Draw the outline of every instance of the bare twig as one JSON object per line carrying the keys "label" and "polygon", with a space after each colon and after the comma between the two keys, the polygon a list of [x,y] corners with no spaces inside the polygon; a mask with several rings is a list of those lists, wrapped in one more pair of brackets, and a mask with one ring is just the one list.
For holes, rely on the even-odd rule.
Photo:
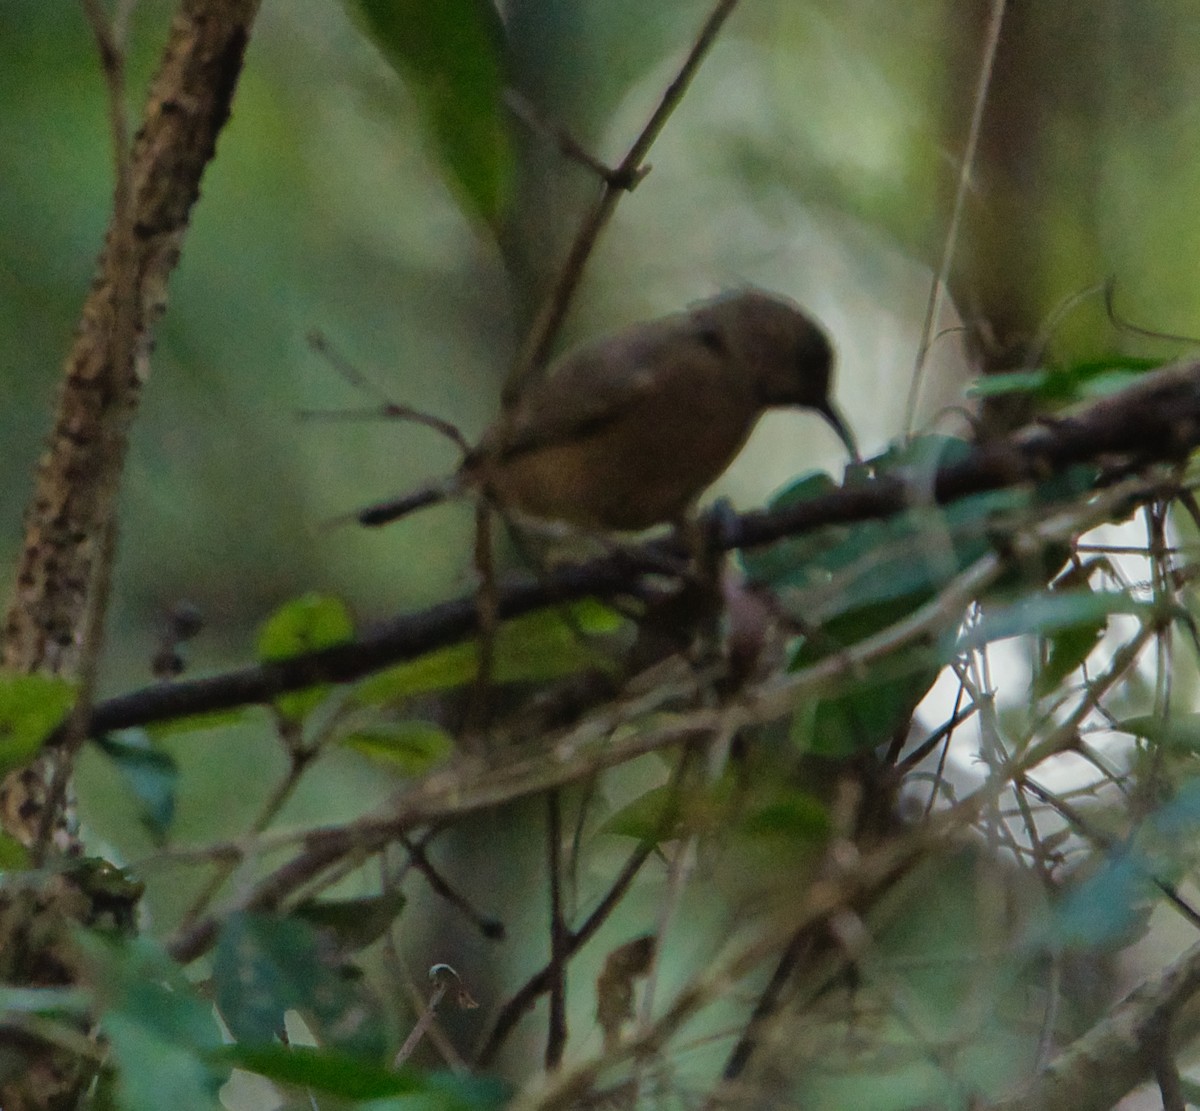
{"label": "bare twig", "polygon": [[453,987],[457,1004],[460,1009],[474,1009],[478,1005],[465,988],[458,973],[449,965],[442,963],[433,966],[428,973],[434,985],[430,997],[408,1037],[397,1052],[392,1062],[393,1068],[399,1068],[411,1055],[434,1021],[437,1008],[448,991]]}
{"label": "bare twig", "polygon": [[[75,756],[86,740],[104,636],[104,629],[117,539],[113,490],[108,490],[108,511],[94,520],[95,556],[77,621],[78,653],[73,665],[77,680],[76,699],[65,728],[65,741],[49,769],[50,783],[40,809],[33,855],[34,863],[42,863],[53,836],[58,838],[60,851],[69,851],[73,837],[68,828],[73,823],[65,805]],[[132,364],[136,313],[136,274],[134,270],[133,213],[123,38],[109,22],[99,0],[81,0],[94,37],[105,82],[114,172],[113,209],[107,250],[113,263],[111,355],[115,366]],[[96,430],[101,437],[117,429],[100,426]],[[110,476],[114,489],[118,474]]]}
{"label": "bare twig", "polygon": [[960,170],[950,220],[945,237],[942,256],[929,297],[906,405],[904,426],[907,432],[912,432],[927,359],[944,302],[974,161],[1006,7],[1006,0],[992,0],[992,7],[967,138],[960,164]]}
{"label": "bare twig", "polygon": [[[103,606],[95,594],[103,585],[115,503],[126,452],[127,434],[148,368],[154,325],[164,308],[166,282],[177,261],[190,210],[198,194],[200,176],[213,153],[216,136],[226,119],[258,0],[183,0],[173,23],[163,61],[152,84],[138,137],[129,149],[121,45],[130,4],[121,4],[115,23],[109,23],[98,0],[85,0],[84,7],[96,39],[107,84],[115,169],[114,208],[97,275],[83,307],[73,346],[66,362],[49,445],[41,461],[26,516],[23,548],[16,566],[1,648],[5,665],[22,672],[40,671],[85,679],[92,667],[83,656],[96,653],[102,632]],[[10,776],[3,786],[4,814],[25,816],[6,830],[29,845],[38,839],[48,801],[47,789],[62,792],[37,765]],[[80,695],[79,736],[87,734],[89,693]]]}
{"label": "bare twig", "polygon": [[548,1072],[560,1066],[567,1039],[566,1004],[566,965],[569,954],[570,934],[563,912],[562,895],[562,839],[561,800],[558,790],[552,790],[546,796],[547,818],[546,827],[547,859],[550,899],[550,959],[547,966],[549,982],[549,1020],[544,1062]]}
{"label": "bare twig", "polygon": [[307,337],[310,347],[324,358],[349,384],[375,398],[377,406],[371,409],[327,412],[318,410],[301,410],[300,417],[307,420],[371,419],[388,418],[407,421],[427,427],[451,441],[465,458],[472,448],[458,427],[448,421],[413,407],[393,401],[370,379],[356,367],[336,348],[322,332],[313,329]]}
{"label": "bare twig", "polygon": [[505,91],[505,103],[515,116],[533,130],[551,138],[565,156],[577,162],[592,172],[602,181],[616,189],[632,190],[643,175],[624,176],[595,157],[564,128],[551,124],[541,116],[529,99],[516,90],[511,88]]}
{"label": "bare twig", "polygon": [[[650,837],[639,843],[594,909],[580,926],[565,938],[563,960],[567,959],[585,945],[608,918],[625,894],[645,863],[656,849],[659,841],[672,828],[678,817],[679,790],[690,764],[690,755],[685,753],[671,779],[668,791],[668,800]],[[477,1055],[477,1065],[483,1069],[488,1066],[517,1022],[550,987],[553,970],[550,962],[524,984],[500,1010]]]}
{"label": "bare twig", "polygon": [[[92,688],[100,649],[116,536],[115,514],[130,430],[149,365],[155,326],[164,309],[166,284],[177,262],[202,173],[213,156],[217,136],[227,119],[259,0],[180,0],[135,140],[130,148],[122,55],[123,39],[132,4],[121,0],[110,23],[99,0],[83,0],[98,48],[107,86],[115,173],[113,210],[103,248],[64,367],[51,431],[26,508],[22,549],[16,563],[0,648],[4,666],[14,671],[73,677],[81,683],[77,709],[59,734],[65,751],[44,753],[35,762],[6,777],[0,788],[4,833],[44,855],[52,838],[68,851],[78,847],[63,800],[69,787],[71,755],[90,730]],[[95,896],[77,886],[41,896],[33,920],[6,903],[0,949],[20,953],[21,975],[46,984],[77,974],[55,952],[67,921],[92,918]],[[82,1078],[78,1061],[41,1047],[0,1082],[0,1102],[5,1106],[74,1106]]]}
{"label": "bare twig", "polygon": [[[97,277],[85,303],[73,348],[67,360],[50,446],[41,463],[26,522],[25,539],[4,632],[4,663],[21,670],[74,671],[80,619],[91,582],[100,526],[109,519],[125,454],[126,433],[148,365],[154,325],[165,307],[164,287],[175,265],[202,173],[214,153],[216,137],[227,118],[258,0],[183,0],[173,23],[162,65],[152,84],[142,124],[127,163],[127,202],[118,202]],[[112,34],[102,28],[98,36],[105,58],[112,54]],[[126,130],[113,112],[114,135]]]}
{"label": "bare twig", "polygon": [[471,905],[467,899],[446,880],[429,859],[427,849],[428,836],[416,841],[406,834],[401,834],[398,839],[408,853],[408,861],[425,879],[432,891],[456,909],[489,940],[499,941],[505,939],[506,931],[503,922],[492,916],[484,914]]}
{"label": "bare twig", "polygon": [[506,383],[503,398],[506,407],[515,402],[527,377],[541,371],[546,364],[571,301],[580,283],[585,266],[600,235],[616,208],[622,193],[633,187],[644,173],[643,161],[668,120],[684,96],[691,81],[722,27],[737,5],[738,0],[717,0],[675,77],[665,91],[658,105],[620,163],[604,177],[605,183],[600,196],[582,221],[551,291],[534,321],[522,350]]}

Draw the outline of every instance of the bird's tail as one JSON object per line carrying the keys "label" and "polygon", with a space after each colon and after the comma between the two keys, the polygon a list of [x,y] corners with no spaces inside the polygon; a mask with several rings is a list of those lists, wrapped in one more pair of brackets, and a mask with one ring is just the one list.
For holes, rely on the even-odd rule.
{"label": "bird's tail", "polygon": [[452,475],[413,491],[399,498],[375,504],[356,512],[355,517],[359,524],[368,527],[378,527],[395,521],[419,509],[447,500],[460,492],[462,485],[458,475]]}

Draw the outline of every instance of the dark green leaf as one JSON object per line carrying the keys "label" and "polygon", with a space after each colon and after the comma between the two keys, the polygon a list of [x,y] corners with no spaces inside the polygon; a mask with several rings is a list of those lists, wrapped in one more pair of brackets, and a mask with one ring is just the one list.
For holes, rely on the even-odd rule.
{"label": "dark green leaf", "polygon": [[341,1099],[373,1102],[360,1104],[360,1111],[367,1108],[430,1111],[498,1111],[512,1092],[503,1082],[491,1078],[420,1072],[409,1068],[389,1069],[362,1058],[332,1049],[277,1045],[251,1046],[225,1046],[217,1055],[220,1060],[278,1083],[307,1089]]}
{"label": "dark green leaf", "polygon": [[1060,948],[1117,948],[1133,942],[1146,928],[1154,890],[1153,882],[1137,853],[1121,853],[1107,860],[1095,874],[1083,880],[1065,896],[1054,915],[1050,928],[1053,943]]}
{"label": "dark green leaf", "polygon": [[1045,591],[1010,604],[986,609],[981,621],[971,628],[960,640],[960,649],[965,650],[1010,637],[1031,634],[1048,635],[1067,628],[1093,627],[1116,614],[1148,616],[1153,612],[1152,606],[1134,599],[1124,592],[1095,592],[1088,590]]}
{"label": "dark green leaf", "polygon": [[267,1044],[226,1046],[214,1055],[219,1060],[279,1083],[306,1088],[347,1099],[362,1100],[419,1093],[424,1083],[421,1075],[410,1069],[391,1070],[363,1058],[332,1049]]}
{"label": "dark green leaf", "polygon": [[905,726],[941,671],[941,655],[928,647],[914,646],[900,650],[869,665],[864,675],[853,678],[834,696],[816,699],[793,718],[791,737],[801,750],[824,756],[845,756],[886,743]]}
{"label": "dark green leaf", "polygon": [[804,473],[773,495],[769,505],[773,509],[780,509],[815,499],[837,491],[839,487],[828,473],[821,471]]}
{"label": "dark green leaf", "polygon": [[99,749],[112,760],[117,770],[140,804],[139,820],[159,844],[164,840],[174,818],[178,768],[174,758],[165,752],[153,747],[145,733],[138,730],[127,730],[119,738],[106,734],[95,739]]}
{"label": "dark green leaf", "polygon": [[[901,598],[910,598],[914,607],[930,597],[967,566],[990,550],[997,521],[1030,503],[1032,496],[1027,490],[994,491],[962,499],[945,508],[921,507],[878,521],[865,521],[852,526],[833,526],[781,542],[744,557],[749,577],[783,592],[784,603],[808,624],[825,623],[837,615]],[[911,471],[953,459],[962,453],[960,441],[937,438],[933,442],[917,441],[923,452],[896,453],[885,469]],[[819,494],[819,484],[808,482],[805,488]]]}
{"label": "dark green leaf", "polygon": [[754,807],[741,821],[741,828],[748,834],[755,836],[783,836],[790,840],[810,841],[823,839],[828,835],[830,828],[829,812],[826,806],[813,795],[799,791],[790,791],[780,797],[766,804]]}
{"label": "dark green leaf", "polygon": [[379,895],[353,899],[309,901],[296,908],[293,915],[319,930],[331,933],[336,939],[338,949],[343,952],[351,952],[368,946],[385,933],[404,907],[406,900],[402,892],[394,889]]}
{"label": "dark green leaf", "polygon": [[1119,721],[1116,726],[1119,730],[1138,736],[1165,747],[1182,751],[1200,752],[1200,713],[1176,713],[1167,718],[1156,715],[1139,715]]}
{"label": "dark green leaf", "polygon": [[1035,677],[1033,686],[1035,697],[1044,697],[1056,691],[1063,680],[1085,662],[1100,640],[1107,623],[1106,617],[1091,622],[1068,626],[1049,635],[1049,653],[1046,664],[1040,669]]}
{"label": "dark green leaf", "polygon": [[0,678],[0,775],[23,766],[31,760],[54,729],[62,722],[74,701],[75,693],[73,685],[60,678],[36,675],[6,675]]}
{"label": "dark green leaf", "polygon": [[362,984],[342,967],[335,946],[324,940],[312,925],[298,918],[241,912],[230,917],[223,928],[214,957],[213,973],[217,1005],[233,1036],[249,1044],[270,1043],[282,1028],[285,1011],[293,1008],[302,1013],[328,1043],[346,1050],[378,1057],[384,1048],[375,1001],[368,996]]}
{"label": "dark green leaf", "polygon": [[408,777],[419,776],[446,760],[453,751],[454,742],[444,730],[430,723],[412,721],[396,723],[384,723],[356,730],[338,739],[338,743],[386,764],[399,774]]}
{"label": "dark green leaf", "polygon": [[208,1003],[200,999],[177,967],[161,950],[142,938],[122,943],[82,932],[75,936],[94,992],[104,1006],[99,1023],[118,1070],[117,1087],[124,1111],[160,1111],[164,1107],[206,1109],[219,1107],[218,1090],[228,1077],[228,1069],[215,1064],[211,1056],[222,1040]]}
{"label": "dark green leaf", "polygon": [[434,140],[446,170],[457,183],[472,214],[495,227],[505,202],[513,164],[503,108],[503,25],[491,0],[437,0],[436,4],[415,0],[346,0],[386,58],[408,84],[421,111],[424,127]]}

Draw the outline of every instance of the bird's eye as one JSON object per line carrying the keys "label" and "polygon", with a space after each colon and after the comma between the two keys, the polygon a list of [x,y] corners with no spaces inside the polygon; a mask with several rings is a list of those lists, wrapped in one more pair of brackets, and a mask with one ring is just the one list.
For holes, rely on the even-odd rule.
{"label": "bird's eye", "polygon": [[718,329],[709,327],[701,329],[697,337],[702,345],[718,355],[723,356],[728,355],[728,349],[724,337]]}

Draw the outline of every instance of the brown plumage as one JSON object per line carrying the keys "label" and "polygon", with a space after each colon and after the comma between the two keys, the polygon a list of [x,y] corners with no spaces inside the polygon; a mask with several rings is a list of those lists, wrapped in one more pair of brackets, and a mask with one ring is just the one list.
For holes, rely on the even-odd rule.
{"label": "brown plumage", "polygon": [[853,440],[828,397],[833,355],[825,334],[788,299],[750,289],[711,300],[688,311],[633,326],[570,351],[487,430],[453,479],[359,513],[362,524],[379,525],[466,488],[486,491],[500,506],[537,517],[603,530],[639,530],[683,517],[701,494],[733,461],[765,409],[790,406],[811,407],[828,421],[854,455]]}

